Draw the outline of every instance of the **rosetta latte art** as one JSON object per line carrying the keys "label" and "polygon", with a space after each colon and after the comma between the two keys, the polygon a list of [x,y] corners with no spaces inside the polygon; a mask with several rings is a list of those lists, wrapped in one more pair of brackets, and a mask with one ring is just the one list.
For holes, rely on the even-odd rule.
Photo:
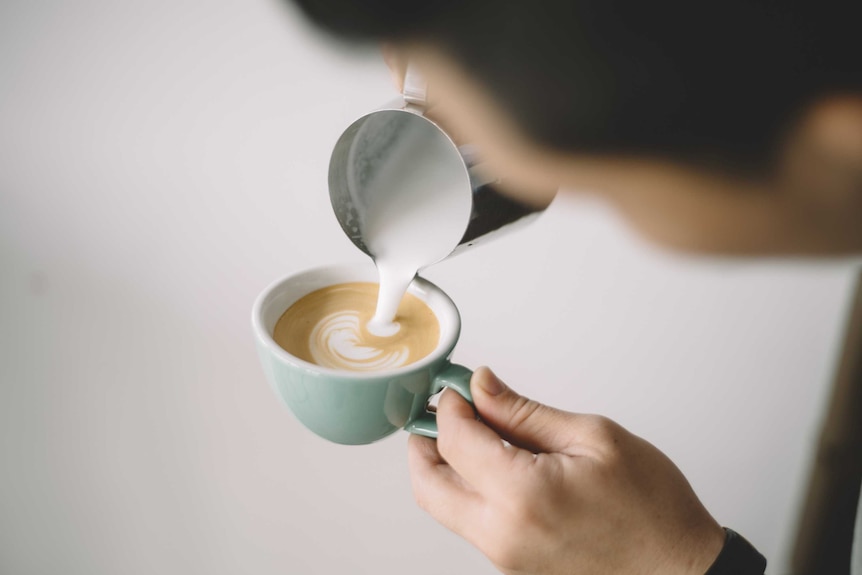
{"label": "rosetta latte art", "polygon": [[296,357],[323,367],[348,371],[376,371],[389,370],[411,364],[425,357],[435,349],[439,340],[439,321],[426,303],[409,293],[403,298],[396,317],[398,330],[394,335],[381,336],[370,333],[367,326],[374,314],[377,301],[378,283],[354,282],[329,286],[308,294],[296,302],[284,313],[275,326],[273,337],[281,347]]}
{"label": "rosetta latte art", "polygon": [[353,371],[370,371],[396,368],[409,364],[410,352],[405,343],[399,346],[375,346],[363,341],[362,326],[359,313],[350,311],[334,313],[321,319],[311,332],[309,346],[315,364],[328,367]]}

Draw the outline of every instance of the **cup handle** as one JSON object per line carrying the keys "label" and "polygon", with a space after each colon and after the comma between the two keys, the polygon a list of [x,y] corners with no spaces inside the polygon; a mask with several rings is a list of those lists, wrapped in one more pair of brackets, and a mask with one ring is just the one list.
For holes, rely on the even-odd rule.
{"label": "cup handle", "polygon": [[[470,381],[473,371],[465,367],[457,364],[448,364],[432,378],[430,396],[438,393],[445,387],[453,389],[472,405],[473,401],[470,389]],[[408,432],[436,439],[438,435],[438,430],[436,418],[436,414],[427,411],[408,423],[404,429]]]}

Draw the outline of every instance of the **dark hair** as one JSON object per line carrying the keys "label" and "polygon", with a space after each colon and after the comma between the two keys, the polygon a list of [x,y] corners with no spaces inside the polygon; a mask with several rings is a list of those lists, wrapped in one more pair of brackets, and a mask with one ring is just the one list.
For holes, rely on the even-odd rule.
{"label": "dark hair", "polygon": [[579,0],[296,0],[315,23],[343,38],[362,40],[429,40],[447,51],[487,89],[526,134],[542,144],[560,149],[596,153],[648,155],[750,171],[766,170],[781,133],[808,104],[821,95],[861,91],[862,83],[858,21],[850,12],[855,2],[798,3],[781,1],[733,0],[702,2]]}

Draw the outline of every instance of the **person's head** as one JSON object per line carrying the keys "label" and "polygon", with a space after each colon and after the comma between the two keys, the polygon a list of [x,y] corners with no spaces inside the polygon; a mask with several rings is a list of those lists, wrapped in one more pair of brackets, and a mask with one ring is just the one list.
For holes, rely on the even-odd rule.
{"label": "person's head", "polygon": [[451,131],[479,145],[496,171],[511,180],[523,199],[557,185],[605,194],[644,234],[676,247],[729,252],[862,252],[862,65],[858,63],[854,20],[842,5],[797,8],[791,3],[735,0],[723,3],[483,0],[296,0],[311,19],[329,31],[349,39],[388,42],[418,66],[427,79],[435,117]]}

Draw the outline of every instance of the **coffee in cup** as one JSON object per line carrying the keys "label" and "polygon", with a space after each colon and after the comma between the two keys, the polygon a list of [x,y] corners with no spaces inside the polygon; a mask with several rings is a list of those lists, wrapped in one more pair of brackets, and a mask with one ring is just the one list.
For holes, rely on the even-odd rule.
{"label": "coffee in cup", "polygon": [[310,363],[328,368],[351,371],[375,371],[393,369],[409,365],[427,356],[436,348],[440,337],[440,324],[431,308],[417,296],[407,293],[400,303],[395,320],[396,333],[382,336],[369,331],[369,324],[374,316],[380,285],[370,282],[350,282],[323,287],[304,296],[289,307],[274,326],[273,339],[288,353]]}

